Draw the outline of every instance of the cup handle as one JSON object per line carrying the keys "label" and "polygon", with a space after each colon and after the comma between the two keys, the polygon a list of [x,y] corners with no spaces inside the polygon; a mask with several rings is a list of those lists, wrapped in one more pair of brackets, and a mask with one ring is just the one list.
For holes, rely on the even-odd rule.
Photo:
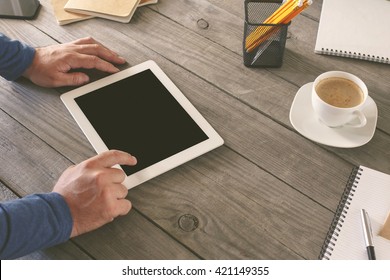
{"label": "cup handle", "polygon": [[356,128],[364,127],[367,123],[367,119],[366,117],[361,111],[357,110],[352,113],[359,119],[359,123],[358,124],[354,123],[348,123],[345,125]]}

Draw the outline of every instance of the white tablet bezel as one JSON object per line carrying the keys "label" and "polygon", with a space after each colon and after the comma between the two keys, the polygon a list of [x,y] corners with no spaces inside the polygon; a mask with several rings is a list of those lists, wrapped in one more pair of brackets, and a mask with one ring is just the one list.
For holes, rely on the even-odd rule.
{"label": "white tablet bezel", "polygon": [[129,189],[157,176],[190,160],[223,145],[224,141],[220,136],[197,110],[154,61],[150,60],[91,83],[68,92],[61,95],[61,99],[98,154],[109,150],[104,142],[80,108],[76,102],[75,98],[92,92],[98,89],[146,70],[150,69],[159,80],[209,138],[206,140],[139,171],[125,178],[124,185]]}

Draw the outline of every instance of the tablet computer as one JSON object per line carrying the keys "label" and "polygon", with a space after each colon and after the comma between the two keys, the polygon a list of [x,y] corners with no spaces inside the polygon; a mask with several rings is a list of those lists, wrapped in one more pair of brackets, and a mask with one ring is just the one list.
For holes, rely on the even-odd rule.
{"label": "tablet computer", "polygon": [[1,0],[0,3],[0,18],[4,18],[27,19],[34,19],[37,14],[40,7],[40,2],[37,0]]}
{"label": "tablet computer", "polygon": [[222,145],[224,141],[213,128],[153,60],[140,64],[60,95],[62,100],[98,154],[113,149],[125,151],[137,157],[137,166],[121,166],[127,176],[123,184],[129,189]]}

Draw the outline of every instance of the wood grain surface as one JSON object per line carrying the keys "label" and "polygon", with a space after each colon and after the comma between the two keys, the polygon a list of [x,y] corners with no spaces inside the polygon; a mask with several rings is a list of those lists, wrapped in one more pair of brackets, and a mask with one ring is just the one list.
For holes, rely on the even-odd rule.
{"label": "wood grain surface", "polygon": [[[233,0],[159,0],[159,4],[138,8],[129,25],[97,18],[61,26],[57,24],[49,0],[41,0],[42,7],[37,18],[30,21],[0,19],[0,31],[10,37],[21,40],[35,47],[68,42],[83,37],[91,36],[127,59],[126,68],[150,59],[155,61],[226,141],[224,146],[130,190],[128,197],[133,202],[133,209],[129,214],[97,230],[73,239],[62,245],[26,256],[31,259],[277,259],[317,259],[352,166],[362,164],[390,174],[390,79],[389,65],[352,59],[319,55],[314,53],[314,49],[322,1],[317,1],[302,14],[295,18],[289,27],[283,65],[279,68],[247,68],[243,65],[242,46],[244,23],[244,2]],[[69,166],[93,156],[95,152],[58,97],[70,88],[47,89],[39,87],[22,78],[13,83],[0,79],[0,200],[8,200],[38,192],[49,192],[62,172]],[[290,107],[298,89],[329,69],[352,72],[364,80],[379,109],[378,123],[373,139],[364,146],[351,149],[334,148],[312,142],[294,130],[289,120]],[[94,79],[100,78],[102,73],[91,73]]]}

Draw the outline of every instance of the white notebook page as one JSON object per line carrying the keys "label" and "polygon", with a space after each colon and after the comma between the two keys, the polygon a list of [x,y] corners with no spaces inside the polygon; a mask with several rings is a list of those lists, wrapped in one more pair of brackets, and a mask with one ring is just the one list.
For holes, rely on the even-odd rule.
{"label": "white notebook page", "polygon": [[323,2],[319,26],[315,48],[315,52],[343,56],[348,56],[358,58],[378,61],[379,62],[390,63],[390,38],[389,34],[390,26],[390,1],[384,0],[324,0]]}
{"label": "white notebook page", "polygon": [[390,175],[385,174],[375,170],[362,166],[359,167],[363,170],[359,180],[357,180],[357,186],[356,190],[351,198],[349,209],[334,246],[330,259],[345,259],[343,260],[358,259],[364,260],[368,259],[367,254],[362,227],[361,216],[361,209],[365,209],[368,213],[371,221],[376,258],[379,260],[384,259],[390,260],[390,241],[378,235],[381,228],[386,219],[387,215],[390,211]]}

